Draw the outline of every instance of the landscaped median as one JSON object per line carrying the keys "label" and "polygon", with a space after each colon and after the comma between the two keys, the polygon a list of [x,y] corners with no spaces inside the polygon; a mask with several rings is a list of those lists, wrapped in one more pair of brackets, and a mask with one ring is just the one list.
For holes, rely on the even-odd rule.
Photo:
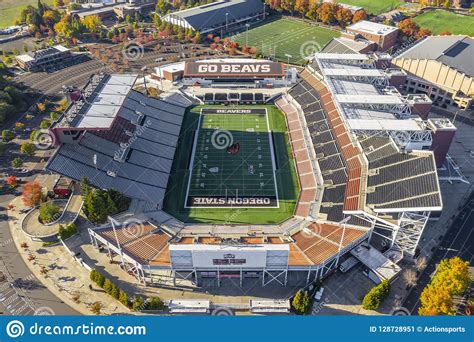
{"label": "landscaped median", "polygon": [[112,299],[105,291],[90,291],[89,285],[94,286],[94,284],[89,278],[89,271],[74,260],[73,256],[66,251],[62,244],[49,245],[46,249],[43,242],[33,241],[27,238],[20,226],[22,214],[21,211],[24,207],[21,197],[17,197],[11,203],[8,210],[9,220],[9,226],[13,240],[20,255],[35,277],[57,297],[72,308],[82,314],[87,315],[93,314],[92,310],[95,303],[101,303],[101,314],[106,314],[129,313],[129,309],[116,300]]}

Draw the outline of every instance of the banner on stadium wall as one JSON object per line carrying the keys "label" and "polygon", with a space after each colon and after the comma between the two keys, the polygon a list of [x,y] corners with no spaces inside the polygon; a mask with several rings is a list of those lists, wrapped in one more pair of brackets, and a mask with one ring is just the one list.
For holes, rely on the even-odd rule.
{"label": "banner on stadium wall", "polygon": [[256,62],[252,63],[246,62],[234,62],[230,63],[222,62],[186,62],[184,73],[184,77],[199,77],[208,76],[231,77],[233,78],[238,77],[281,77],[285,76],[285,69],[283,63],[264,61],[266,62]]}

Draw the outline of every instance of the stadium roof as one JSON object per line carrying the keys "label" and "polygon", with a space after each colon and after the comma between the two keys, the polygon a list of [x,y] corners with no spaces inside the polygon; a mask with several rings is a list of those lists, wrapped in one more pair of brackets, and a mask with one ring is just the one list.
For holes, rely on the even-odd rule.
{"label": "stadium roof", "polygon": [[334,38],[329,42],[325,45],[321,51],[321,53],[329,53],[346,54],[350,54],[357,53],[366,48],[373,43],[366,40],[358,39],[360,40],[353,40],[340,37],[342,38]]}
{"label": "stadium roof", "polygon": [[71,111],[74,110],[74,106],[70,108],[63,121],[62,124],[68,127],[81,128],[109,128],[133,86],[136,80],[137,75],[121,75],[115,74],[105,76],[96,83],[92,82],[83,92],[84,104],[76,114],[72,115]]}
{"label": "stadium roof", "polygon": [[470,76],[474,76],[474,65],[473,61],[474,51],[474,39],[467,36],[430,36],[410,48],[396,57],[398,59],[425,59],[438,61]]}
{"label": "stadium roof", "polygon": [[225,22],[226,20],[226,13],[228,13],[228,20],[231,21],[248,16],[256,12],[263,11],[263,3],[259,0],[223,0],[171,13],[170,15],[179,17],[186,21],[197,31],[216,26]]}
{"label": "stadium roof", "polygon": [[[148,97],[132,89],[121,102],[120,106],[114,109],[115,116],[111,121],[110,126],[99,130],[84,130],[81,134],[80,138],[72,143],[63,143],[48,162],[47,169],[78,181],[83,177],[87,177],[95,187],[109,189],[113,188],[132,198],[143,200],[156,205],[162,203],[165,193],[171,167],[186,106],[181,104],[171,103]],[[63,128],[53,127],[52,131]]]}

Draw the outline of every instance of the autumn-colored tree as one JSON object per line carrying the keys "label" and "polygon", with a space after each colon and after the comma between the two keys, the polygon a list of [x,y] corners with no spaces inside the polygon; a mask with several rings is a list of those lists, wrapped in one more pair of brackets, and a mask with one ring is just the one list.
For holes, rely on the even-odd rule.
{"label": "autumn-colored tree", "polygon": [[242,52],[245,54],[248,54],[249,52],[249,47],[246,45],[245,44],[242,48]]}
{"label": "autumn-colored tree", "polygon": [[343,28],[344,28],[350,24],[352,22],[353,16],[352,12],[348,9],[343,7],[340,7],[337,11],[335,16],[338,21],[339,25]]}
{"label": "autumn-colored tree", "polygon": [[338,6],[335,4],[326,2],[321,4],[317,10],[317,15],[318,13],[319,20],[326,24],[329,24],[335,20],[335,17]]}
{"label": "autumn-colored tree", "polygon": [[251,53],[249,54],[256,55],[257,51],[257,48],[254,46],[252,46],[249,51]]}
{"label": "autumn-colored tree", "polygon": [[420,29],[419,25],[412,19],[408,18],[403,20],[398,24],[398,27],[405,36],[410,37],[415,37]]}
{"label": "autumn-colored tree", "polygon": [[44,112],[46,108],[46,104],[44,103],[37,103],[37,107],[40,112]]}
{"label": "autumn-colored tree", "polygon": [[423,291],[420,297],[421,305],[419,311],[419,315],[455,315],[455,308],[453,302],[453,296],[458,295],[462,295],[471,282],[469,271],[469,262],[463,260],[458,257],[452,257],[454,258],[442,260],[438,266],[436,273],[432,280]]}
{"label": "autumn-colored tree", "polygon": [[309,0],[295,0],[295,7],[294,7],[297,12],[301,14],[302,17],[308,12],[309,8]]}
{"label": "autumn-colored tree", "polygon": [[355,12],[352,19],[352,23],[356,23],[362,20],[367,20],[367,13],[363,9]]}
{"label": "autumn-colored tree", "polygon": [[98,15],[92,15],[84,17],[81,21],[81,22],[87,30],[91,33],[95,33],[99,32],[102,25],[102,21]]}
{"label": "autumn-colored tree", "polygon": [[7,177],[6,181],[7,185],[12,188],[17,186],[17,179],[16,177],[12,175],[12,176]]}
{"label": "autumn-colored tree", "polygon": [[440,36],[444,36],[451,35],[453,34],[449,31],[443,31],[439,33]]}
{"label": "autumn-colored tree", "polygon": [[295,4],[296,0],[282,0],[281,3],[281,8],[286,11],[290,13],[291,15],[295,10]]}
{"label": "autumn-colored tree", "polygon": [[308,11],[305,14],[306,17],[312,20],[318,20],[318,17],[317,10],[319,6],[319,4],[318,0],[310,0],[309,3]]}
{"label": "autumn-colored tree", "polygon": [[431,36],[432,34],[431,30],[424,28],[422,28],[417,32],[416,37],[418,39],[419,39],[423,38],[427,36]]}
{"label": "autumn-colored tree", "polygon": [[38,205],[41,201],[42,197],[42,192],[41,185],[36,181],[32,181],[27,183],[26,183],[23,190],[22,198],[23,202],[26,206],[31,207]]}

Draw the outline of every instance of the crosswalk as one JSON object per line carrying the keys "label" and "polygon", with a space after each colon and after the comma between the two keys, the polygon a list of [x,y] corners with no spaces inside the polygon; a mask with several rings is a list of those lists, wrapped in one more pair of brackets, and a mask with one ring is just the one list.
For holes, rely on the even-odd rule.
{"label": "crosswalk", "polygon": [[[10,274],[5,264],[4,260],[0,256],[0,306],[3,310],[3,315],[33,315],[35,312],[34,305],[23,288],[19,287],[18,285]],[[34,276],[32,274],[20,280],[22,284],[28,284],[34,280]]]}

